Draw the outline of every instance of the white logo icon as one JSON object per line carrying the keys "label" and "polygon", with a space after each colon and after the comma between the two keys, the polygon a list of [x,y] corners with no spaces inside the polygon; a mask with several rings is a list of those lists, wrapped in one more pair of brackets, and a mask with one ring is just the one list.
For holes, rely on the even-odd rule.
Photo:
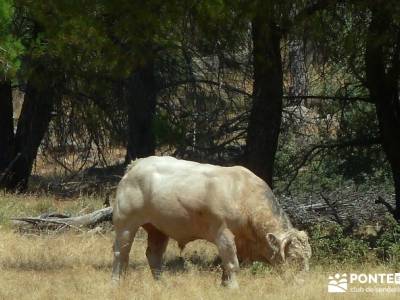
{"label": "white logo icon", "polygon": [[341,275],[337,273],[333,276],[329,276],[328,287],[328,292],[331,293],[342,293],[347,291],[348,285],[347,274],[343,274]]}

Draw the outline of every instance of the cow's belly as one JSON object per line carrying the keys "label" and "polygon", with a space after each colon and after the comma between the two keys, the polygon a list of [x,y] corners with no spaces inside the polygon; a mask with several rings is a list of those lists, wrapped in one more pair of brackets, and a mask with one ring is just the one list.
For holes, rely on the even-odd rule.
{"label": "cow's belly", "polygon": [[214,220],[199,216],[181,216],[172,218],[168,216],[163,216],[157,215],[156,217],[150,218],[146,221],[169,237],[175,240],[180,244],[185,244],[191,241],[198,239],[204,239],[210,241],[214,241],[220,225]]}

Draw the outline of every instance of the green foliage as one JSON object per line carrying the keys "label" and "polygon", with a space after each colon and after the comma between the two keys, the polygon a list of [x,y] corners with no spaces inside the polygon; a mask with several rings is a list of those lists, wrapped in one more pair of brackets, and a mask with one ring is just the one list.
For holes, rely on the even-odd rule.
{"label": "green foliage", "polygon": [[[383,178],[380,174],[377,176],[374,175],[382,172],[390,173],[389,167],[385,164],[385,158],[380,145],[372,145],[374,146],[361,147],[340,148],[335,152],[328,155],[337,161],[336,168],[343,176],[347,180],[352,179],[358,184],[364,183],[368,178],[377,177],[376,179]],[[367,141],[379,137],[378,127],[375,109],[373,105],[360,102],[349,105],[343,112],[340,121],[340,127],[337,133],[338,139],[346,141]]]}
{"label": "green foliage", "polygon": [[336,224],[330,224],[316,225],[309,230],[313,252],[313,260],[317,262],[338,263],[346,263],[354,264],[365,263],[369,261],[378,261],[384,263],[389,263],[395,267],[400,267],[400,224],[395,221],[392,216],[387,216],[384,227],[375,235],[368,235],[363,236],[350,234],[345,234],[342,227]]}
{"label": "green foliage", "polygon": [[179,124],[175,125],[170,123],[168,117],[165,113],[161,113],[157,114],[153,122],[153,129],[157,145],[162,146],[164,145],[177,146],[183,142],[184,140],[185,128],[183,128],[183,124]]}
{"label": "green foliage", "polygon": [[382,233],[376,242],[377,248],[377,253],[379,258],[385,261],[393,264],[398,268],[400,265],[400,225],[392,216],[388,216],[385,225],[382,230]]}
{"label": "green foliage", "polygon": [[12,25],[14,15],[13,0],[0,0],[0,78],[2,79],[5,77],[9,79],[13,78],[20,67],[20,57],[23,51],[23,47],[19,39],[14,35]]}
{"label": "green foliage", "polygon": [[252,275],[264,275],[267,273],[271,272],[271,266],[262,262],[254,262],[251,264],[250,271]]}
{"label": "green foliage", "polygon": [[43,29],[46,37],[45,41],[49,52],[52,56],[62,58],[63,64],[68,71],[73,73],[87,76],[105,73],[110,76],[120,78],[128,76],[135,67],[142,65],[148,59],[153,57],[156,51],[175,44],[176,24],[180,21],[182,6],[176,1],[128,1],[124,0],[112,1],[57,1],[36,1],[28,5],[34,17]]}
{"label": "green foliage", "polygon": [[[305,185],[314,189],[319,187],[328,188],[339,185],[347,181],[351,181],[357,184],[386,184],[391,179],[391,171],[382,148],[379,144],[373,145],[364,142],[379,137],[379,128],[374,104],[361,101],[344,100],[351,97],[368,98],[368,92],[365,85],[365,43],[368,32],[368,25],[370,21],[370,10],[368,6],[374,1],[341,4],[337,4],[333,7],[320,11],[305,19],[303,24],[297,29],[310,39],[310,47],[314,47],[312,52],[315,58],[309,77],[313,82],[309,87],[309,93],[315,95],[333,95],[345,99],[340,101],[324,101],[312,106],[318,113],[321,118],[329,117],[338,124],[324,130],[324,124],[318,125],[318,136],[312,140],[300,141],[299,134],[282,138],[277,159],[278,170],[277,176],[286,179],[288,174],[293,174],[299,169],[298,179],[293,183],[301,189]],[[394,15],[398,8],[393,8],[394,1],[388,1],[383,5],[388,7]],[[306,154],[315,145],[322,145],[305,158],[305,163],[299,164]],[[355,146],[339,146],[351,141],[355,141]],[[324,148],[323,145],[339,145]]]}
{"label": "green foliage", "polygon": [[[123,82],[118,88],[121,92],[110,92],[112,85],[120,83],[149,59],[155,60],[157,78],[166,79],[165,84],[194,79],[193,73],[204,73],[193,67],[194,58],[207,62],[206,56],[218,56],[218,70],[212,66],[218,81],[225,65],[234,65],[235,70],[230,75],[231,80],[228,84],[247,91],[251,84],[251,32],[249,24],[255,16],[267,18],[286,32],[289,27],[289,35],[283,34],[283,44],[305,39],[306,65],[310,59],[315,62],[310,68],[310,79],[313,83],[308,92],[314,95],[333,95],[339,97],[369,97],[365,85],[364,46],[371,15],[367,6],[373,2],[339,3],[311,14],[306,14],[293,26],[286,27],[295,15],[308,5],[308,1],[241,1],[213,0],[199,1],[153,0],[147,1],[129,0],[0,0],[0,76],[14,78],[17,71],[24,79],[36,70],[29,65],[41,60],[46,68],[53,68],[60,77],[66,91],[60,89],[60,93],[80,107],[73,112],[84,125],[87,131],[103,133],[110,145],[123,144],[126,136],[126,118],[119,116],[126,113],[123,101]],[[312,146],[376,137],[379,133],[374,104],[359,102],[334,101],[321,103],[312,108],[323,118],[329,115],[337,124],[334,131],[324,129],[324,124],[318,124],[317,134],[312,139],[306,134],[301,135],[291,123],[282,130],[280,146],[276,159],[277,188],[285,187],[291,178],[298,174],[292,186],[297,191],[331,190],[349,181],[360,185],[372,182],[386,184],[391,174],[380,146],[366,147],[332,147],[312,152],[306,163],[302,164],[303,155]],[[178,125],[160,112],[154,121],[154,131],[158,146],[168,145],[177,148],[185,141],[186,121],[182,121]],[[385,1],[385,7],[391,11],[396,27],[399,22],[397,0]],[[119,132],[113,127],[107,125],[106,131],[99,123],[118,123],[114,120],[120,120]],[[185,97],[184,105],[188,106],[189,100],[185,92],[180,91],[168,97]],[[92,98],[89,105],[80,100],[82,93]],[[31,77],[39,81],[47,81],[42,72]],[[249,108],[243,106],[231,114],[239,115]],[[64,131],[62,135],[66,141],[70,132]],[[235,54],[241,54],[240,62],[235,60]],[[215,112],[230,113],[216,107]],[[203,78],[214,80],[208,73]],[[59,115],[68,114],[58,108]],[[21,69],[21,56],[25,58]],[[209,86],[204,90],[216,88]],[[282,51],[283,60],[286,54]],[[196,113],[197,107],[191,110]]]}
{"label": "green foliage", "polygon": [[333,225],[326,225],[316,225],[310,230],[313,255],[313,260],[317,262],[340,263],[348,263],[353,264],[367,262],[369,255],[369,246],[366,241],[351,236],[345,235],[341,226],[335,224]]}
{"label": "green foliage", "polygon": [[[391,170],[381,145],[376,141],[380,134],[374,105],[363,102],[346,103],[332,102],[312,108],[312,112],[318,112],[318,117],[324,121],[319,123],[315,122],[309,125],[286,123],[282,132],[276,157],[276,171],[275,175],[277,182],[276,186],[280,192],[288,182],[288,178],[296,177],[291,186],[291,190],[295,192],[312,192],[318,190],[330,190],[348,183],[364,186],[372,184],[385,186],[392,181]],[[309,128],[316,130],[316,134],[309,134],[303,133]],[[376,143],[369,144],[369,140]],[[304,120],[309,122],[305,116]]]}

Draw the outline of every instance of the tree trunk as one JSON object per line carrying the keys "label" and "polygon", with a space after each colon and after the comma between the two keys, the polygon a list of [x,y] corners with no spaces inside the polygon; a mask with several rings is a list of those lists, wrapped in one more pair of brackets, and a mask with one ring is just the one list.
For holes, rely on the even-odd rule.
{"label": "tree trunk", "polygon": [[[387,37],[392,32],[390,27],[391,20],[390,16],[385,9],[378,6],[371,8],[372,16],[367,39],[365,60],[366,64],[366,70],[367,86],[369,90],[371,99],[375,103],[380,130],[382,138],[382,145],[392,170],[394,182],[396,204],[393,215],[400,222],[400,111],[399,88],[398,83],[400,78],[399,45],[393,45],[396,41],[400,41],[400,38],[395,36]],[[389,57],[388,49],[397,49],[391,56],[389,65],[387,62]]]}
{"label": "tree trunk", "polygon": [[[16,190],[21,191],[27,189],[28,180],[41,142],[47,130],[50,121],[54,98],[55,87],[47,84],[38,83],[31,80],[28,82],[20,117],[18,121],[17,130],[14,141],[14,150],[11,165],[6,175],[1,182],[1,186],[7,190]],[[36,73],[34,76],[38,76]]]}
{"label": "tree trunk", "polygon": [[11,85],[11,81],[4,81],[0,83],[0,176],[8,166],[12,158],[14,137],[13,114],[12,92]]}
{"label": "tree trunk", "polygon": [[288,96],[308,95],[308,85],[307,74],[306,59],[304,51],[305,46],[303,40],[295,39],[290,41],[288,46],[289,66],[289,76],[290,74],[288,85]]}
{"label": "tree trunk", "polygon": [[248,168],[272,186],[273,171],[275,156],[277,148],[281,122],[282,112],[283,83],[282,66],[280,48],[281,34],[277,25],[273,22],[269,22],[267,18],[259,16],[252,21],[253,57],[254,72],[253,95],[253,102],[249,122],[246,145],[246,161]]}
{"label": "tree trunk", "polygon": [[[397,168],[392,167],[393,177],[394,181],[395,195],[395,202],[396,204],[394,212],[394,216],[399,223],[400,221],[400,167],[399,169],[397,165]],[[400,152],[400,147],[399,150]]]}
{"label": "tree trunk", "polygon": [[137,158],[154,155],[155,151],[155,138],[153,130],[153,121],[155,113],[157,88],[154,73],[154,66],[151,60],[147,64],[137,69],[133,75],[128,80],[127,89],[128,121],[128,137],[126,163]]}

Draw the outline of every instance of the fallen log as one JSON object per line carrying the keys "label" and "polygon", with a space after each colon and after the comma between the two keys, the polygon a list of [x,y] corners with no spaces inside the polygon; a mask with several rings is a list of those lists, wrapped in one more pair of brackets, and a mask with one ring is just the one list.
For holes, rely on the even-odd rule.
{"label": "fallen log", "polygon": [[28,225],[32,226],[38,229],[50,228],[55,229],[59,229],[68,227],[78,229],[85,227],[93,227],[100,223],[112,220],[112,207],[107,207],[95,211],[91,213],[79,216],[69,217],[65,215],[59,214],[50,214],[42,215],[38,217],[24,217],[12,218],[13,224],[20,227],[25,227]]}

